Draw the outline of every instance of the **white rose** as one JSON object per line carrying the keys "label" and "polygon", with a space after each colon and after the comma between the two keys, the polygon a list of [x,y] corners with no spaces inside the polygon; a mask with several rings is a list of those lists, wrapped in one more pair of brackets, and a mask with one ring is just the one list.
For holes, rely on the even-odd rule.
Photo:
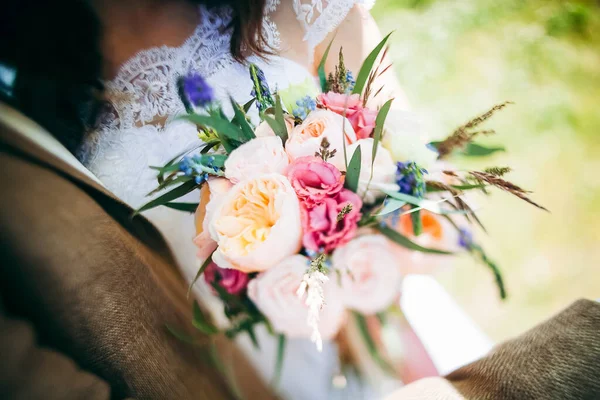
{"label": "white rose", "polygon": [[325,138],[330,142],[330,150],[336,150],[336,155],[328,160],[328,161],[342,171],[346,170],[344,158],[344,146],[355,142],[357,138],[350,122],[342,116],[333,112],[328,110],[320,109],[321,110],[312,111],[303,122],[292,130],[286,144],[286,150],[292,159],[295,159],[306,156],[313,156],[320,149],[322,141]]}
{"label": "white rose", "polygon": [[423,168],[429,168],[436,160],[438,156],[436,152],[427,147],[428,141],[426,135],[422,132],[422,128],[420,123],[414,114],[403,110],[393,110],[386,119],[382,143],[384,147],[388,149],[394,161],[401,162],[413,161]]}
{"label": "white rose", "polygon": [[263,174],[272,173],[276,173],[283,174],[289,165],[289,158],[283,147],[281,139],[275,136],[263,137],[253,139],[243,144],[231,152],[224,164],[226,178],[230,180],[234,184]]}
{"label": "white rose", "polygon": [[[290,337],[310,338],[313,330],[307,325],[308,309],[303,299],[298,298],[297,291],[309,266],[309,259],[300,255],[295,255],[285,259],[275,266],[260,274],[248,284],[248,295],[258,308],[269,320],[276,331]],[[324,286],[325,304],[321,311],[319,321],[319,330],[322,338],[326,340],[335,337],[343,322],[345,316],[340,290],[333,276]]]}
{"label": "white rose", "polygon": [[[363,199],[366,204],[370,204],[374,203],[376,199],[386,195],[380,190],[384,189],[393,191],[397,191],[398,187],[395,183],[395,178],[397,167],[393,161],[388,151],[379,144],[373,167],[373,174],[371,179],[372,152],[374,141],[371,137],[366,139],[361,139],[347,148],[348,157],[352,156],[358,146],[361,148],[361,167],[359,179],[358,194]],[[369,189],[365,195],[367,189],[367,185]]]}
{"label": "white rose", "polygon": [[211,237],[217,242],[218,246],[213,256],[213,261],[222,268],[233,268],[245,272],[263,271],[275,265],[285,258],[298,252],[301,246],[302,231],[300,217],[300,205],[296,193],[285,176],[273,173],[259,176],[239,183],[231,188],[218,204],[209,225]]}
{"label": "white rose", "polygon": [[334,251],[332,259],[333,267],[341,273],[342,279],[343,298],[346,306],[363,314],[374,314],[384,310],[391,305],[398,296],[401,282],[400,261],[397,257],[396,247],[381,235],[367,235],[355,239]]}

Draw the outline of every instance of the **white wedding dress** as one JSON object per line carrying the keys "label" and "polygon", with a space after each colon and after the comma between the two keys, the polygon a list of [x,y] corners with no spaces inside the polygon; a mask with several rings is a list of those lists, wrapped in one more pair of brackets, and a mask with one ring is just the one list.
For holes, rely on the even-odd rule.
{"label": "white wedding dress", "polygon": [[[98,130],[87,137],[79,155],[81,160],[107,187],[135,209],[150,199],[146,196],[156,185],[156,174],[148,167],[162,165],[199,142],[195,126],[181,121],[174,121],[174,117],[186,112],[177,92],[176,79],[195,71],[204,76],[215,91],[217,97],[226,105],[229,94],[242,104],[249,100],[252,87],[247,66],[236,62],[230,55],[229,48],[230,35],[223,32],[230,18],[229,10],[208,11],[200,8],[201,21],[193,34],[182,46],[176,48],[163,46],[142,51],[123,65],[115,79],[105,84],[112,108],[105,113]],[[321,354],[309,340],[288,340],[279,391],[283,398],[298,400],[333,399],[372,399],[382,395],[359,380],[348,377],[348,382],[344,389],[333,388],[332,380],[339,372],[337,349],[332,343],[326,344]],[[280,0],[269,0],[264,24],[269,44],[277,48],[280,44],[278,29],[268,16],[279,7],[293,7],[300,24],[305,30],[304,39],[311,53],[344,18],[358,0],[290,0],[280,5]],[[192,240],[195,235],[194,215],[159,207],[144,214],[158,227],[170,245],[186,277],[191,280],[199,268],[195,247]],[[250,56],[248,62],[256,63],[264,71],[271,88],[282,88],[314,78],[305,68],[293,61],[272,55],[268,60]],[[266,381],[270,382],[274,374],[276,347],[275,339],[262,330],[257,332],[261,350],[254,349],[245,335],[236,341]],[[210,297],[200,281],[195,288],[195,294],[210,303]],[[195,202],[199,200],[198,193],[190,193],[184,201]],[[216,310],[223,307],[214,299],[209,306]]]}

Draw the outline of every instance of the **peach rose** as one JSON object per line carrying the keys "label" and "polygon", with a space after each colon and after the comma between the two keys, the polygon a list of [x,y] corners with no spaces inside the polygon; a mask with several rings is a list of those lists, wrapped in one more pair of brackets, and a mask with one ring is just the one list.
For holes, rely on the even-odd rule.
{"label": "peach rose", "polygon": [[288,256],[297,253],[301,246],[302,231],[301,227],[299,199],[287,178],[282,175],[273,173],[263,175],[238,183],[222,199],[209,224],[211,237],[217,242],[218,246],[213,256],[213,261],[222,268],[231,268],[246,272],[263,271],[275,265]]}
{"label": "peach rose", "polygon": [[341,171],[345,171],[346,167],[344,161],[343,146],[348,145],[355,142],[357,138],[353,128],[349,121],[344,121],[344,117],[328,110],[321,109],[311,112],[302,124],[295,127],[290,134],[286,144],[286,150],[293,160],[305,156],[314,156],[319,149],[324,138],[328,140],[331,146],[330,150],[336,150],[336,155],[327,161],[334,165]]}
{"label": "peach rose", "polygon": [[[307,319],[309,310],[303,299],[298,297],[297,292],[309,265],[309,259],[300,255],[294,255],[283,260],[268,270],[258,275],[255,279],[251,280],[248,286],[248,295],[258,308],[269,320],[277,332],[293,337],[310,338],[313,332],[307,324]],[[323,339],[331,339],[336,335],[344,320],[344,308],[340,291],[335,279],[330,279],[324,286],[325,305],[321,311],[319,321],[319,331]]]}
{"label": "peach rose", "polygon": [[382,311],[391,305],[398,296],[401,282],[400,261],[397,257],[394,246],[382,235],[367,235],[356,238],[344,246],[335,250],[332,259],[333,267],[341,273],[342,279],[343,298],[346,306],[363,314],[372,314]]}
{"label": "peach rose", "polygon": [[[366,139],[361,139],[347,148],[347,150],[350,158],[358,146],[361,148],[361,167],[357,194],[361,197],[366,204],[371,204],[375,202],[377,198],[384,197],[383,189],[394,191],[398,191],[398,186],[395,182],[397,166],[393,161],[389,152],[379,144],[374,164],[372,161],[372,151],[374,143],[374,139],[368,138]],[[370,174],[373,167],[373,175]]]}
{"label": "peach rose", "polygon": [[200,202],[195,215],[197,235],[193,241],[198,248],[197,258],[203,263],[213,252],[217,246],[216,242],[211,237],[209,231],[209,222],[214,214],[215,209],[227,192],[232,188],[232,184],[225,178],[210,178],[205,186],[203,184],[200,194]]}
{"label": "peach rose", "polygon": [[226,178],[230,180],[234,184],[244,180],[250,179],[261,174],[274,173],[284,174],[289,164],[289,158],[283,147],[281,139],[275,136],[256,138],[243,144],[231,152],[224,164]]}
{"label": "peach rose", "polygon": [[[254,133],[257,138],[263,137],[276,136],[274,131],[266,121],[264,121],[259,124]],[[292,118],[286,117],[285,120],[287,130],[289,135],[291,131],[294,127],[294,119]]]}

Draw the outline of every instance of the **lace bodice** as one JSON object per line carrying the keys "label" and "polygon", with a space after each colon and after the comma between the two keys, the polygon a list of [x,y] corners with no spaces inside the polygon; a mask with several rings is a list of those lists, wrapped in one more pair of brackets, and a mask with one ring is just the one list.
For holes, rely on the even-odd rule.
{"label": "lace bodice", "polygon": [[[201,7],[199,25],[191,37],[178,47],[164,46],[141,51],[122,66],[115,79],[105,84],[110,104],[103,116],[98,130],[88,135],[79,155],[83,163],[114,193],[135,208],[148,201],[147,195],[156,185],[155,172],[148,167],[162,165],[199,142],[195,126],[174,118],[186,111],[178,93],[177,82],[180,77],[196,71],[204,76],[227,111],[226,101],[230,95],[240,104],[249,100],[252,84],[249,78],[247,65],[236,62],[229,52],[230,36],[226,29],[231,17],[228,9],[207,10]],[[310,341],[295,340],[289,343],[280,388],[281,394],[288,399],[372,398],[371,394],[350,382],[354,394],[349,396],[348,391],[331,392],[331,379],[337,364],[334,345],[326,345],[323,355],[316,353]],[[268,43],[276,49],[280,44],[279,31],[269,16],[283,5],[279,1],[289,1],[289,7],[293,6],[311,54],[314,49],[341,21],[357,0],[268,0],[264,28]],[[191,281],[199,266],[192,240],[195,234],[194,216],[162,207],[144,213],[160,230],[173,250],[185,276]],[[306,68],[295,62],[273,55],[267,60],[252,56],[247,61],[257,64],[264,72],[272,88],[282,88],[314,78]],[[258,332],[262,345],[260,351],[253,349],[250,343],[242,338],[238,343],[249,354],[249,358],[268,382],[274,371],[276,344],[266,332]],[[214,299],[203,292],[202,285],[196,285],[195,294],[210,304],[211,298],[215,309],[219,308]],[[198,193],[190,193],[184,202],[198,202]]]}

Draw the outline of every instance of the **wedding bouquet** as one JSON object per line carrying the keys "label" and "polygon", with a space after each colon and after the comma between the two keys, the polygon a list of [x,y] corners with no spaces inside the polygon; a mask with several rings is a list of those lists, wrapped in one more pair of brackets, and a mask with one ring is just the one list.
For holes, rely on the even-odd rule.
{"label": "wedding bouquet", "polygon": [[[199,147],[155,169],[159,172],[156,192],[171,189],[142,207],[139,212],[158,206],[196,213],[198,235],[195,239],[202,265],[192,285],[202,276],[222,302],[230,325],[224,332],[231,338],[244,331],[255,341],[254,326],[261,324],[280,339],[280,358],[286,337],[309,337],[321,350],[323,340],[334,338],[350,312],[360,323],[369,348],[374,348],[363,316],[384,314],[398,299],[403,270],[414,269],[461,252],[470,252],[492,270],[502,298],[506,295],[499,270],[474,240],[467,225],[481,223],[463,196],[466,191],[484,191],[495,186],[535,205],[523,189],[503,179],[509,168],[491,168],[481,171],[458,172],[442,161],[452,154],[485,156],[501,149],[474,144],[475,137],[492,132],[475,129],[507,104],[502,104],[462,126],[443,141],[429,144],[403,131],[403,125],[385,121],[396,113],[390,99],[377,108],[368,106],[379,92],[374,86],[378,76],[386,70],[382,65],[388,35],[371,53],[356,76],[346,69],[341,51],[335,72],[326,77],[324,65],[329,49],[319,67],[321,93],[304,84],[272,93],[262,71],[254,64],[249,69],[254,88],[251,101],[241,106],[231,99],[232,118],[227,117],[222,105],[214,101],[213,91],[199,74],[182,78],[180,88],[189,113],[182,117],[199,126]],[[208,335],[220,331],[195,305],[193,325]],[[201,187],[199,204],[180,203],[175,200]],[[259,109],[259,122],[255,126],[247,115],[254,105]]]}

